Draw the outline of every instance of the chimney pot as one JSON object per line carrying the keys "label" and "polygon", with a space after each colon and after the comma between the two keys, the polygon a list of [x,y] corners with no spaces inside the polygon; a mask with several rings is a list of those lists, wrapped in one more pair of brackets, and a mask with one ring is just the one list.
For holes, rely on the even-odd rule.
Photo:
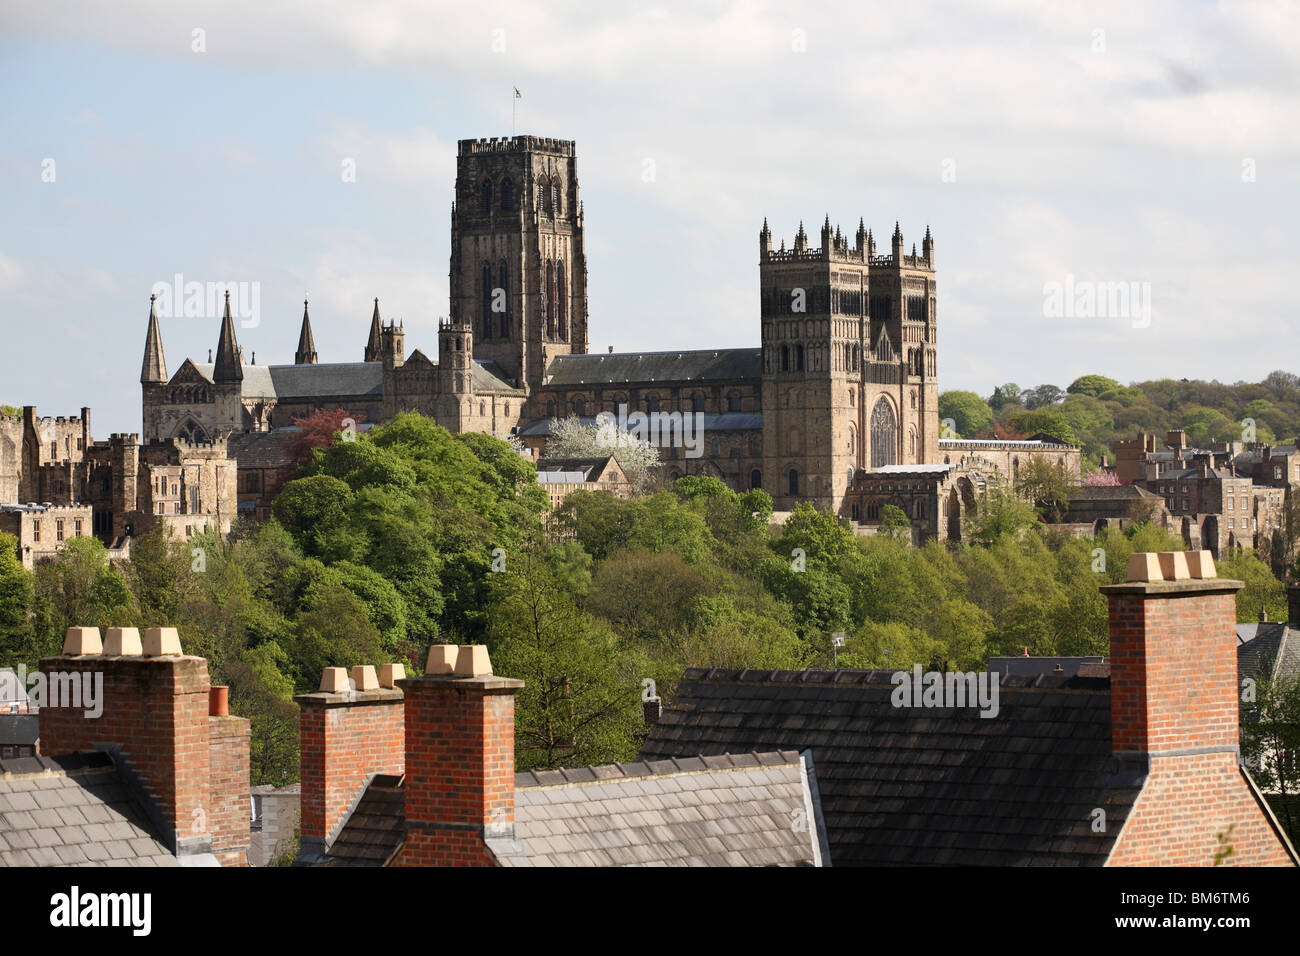
{"label": "chimney pot", "polygon": [[1218,577],[1211,551],[1206,550],[1187,552],[1186,559],[1191,577],[1197,579],[1213,579]]}
{"label": "chimney pot", "polygon": [[379,683],[381,687],[388,688],[395,688],[397,680],[403,680],[406,676],[404,664],[400,663],[389,663],[381,666],[379,673]]}
{"label": "chimney pot", "polygon": [[426,664],[426,675],[448,675],[454,673],[458,654],[458,645],[434,644],[430,648]]}
{"label": "chimney pot", "polygon": [[1191,577],[1187,560],[1186,552],[1163,552],[1158,555],[1161,574],[1164,579],[1169,581],[1180,580],[1187,580]]}
{"label": "chimney pot", "polygon": [[344,693],[350,690],[350,686],[346,669],[342,667],[326,667],[323,671],[319,691],[327,693]]}
{"label": "chimney pot", "polygon": [[134,627],[111,627],[106,630],[103,651],[104,656],[139,656],[143,654],[143,647],[139,630]]}
{"label": "chimney pot", "polygon": [[379,684],[374,665],[357,665],[352,668],[351,677],[357,691],[370,691],[379,689]]}
{"label": "chimney pot", "polygon": [[225,685],[217,685],[209,687],[209,716],[224,717],[229,716],[228,696],[229,688]]}
{"label": "chimney pot", "polygon": [[155,627],[146,629],[143,641],[143,656],[179,656],[183,654],[176,627]]}
{"label": "chimney pot", "polygon": [[1155,553],[1143,552],[1138,552],[1130,555],[1126,578],[1127,582],[1161,581],[1163,577],[1159,555]]}
{"label": "chimney pot", "polygon": [[98,627],[71,627],[66,630],[62,653],[68,656],[79,656],[98,655],[102,654],[103,647]]}
{"label": "chimney pot", "polygon": [[454,671],[454,676],[487,676],[492,674],[491,664],[487,647],[483,645],[461,645],[458,649]]}

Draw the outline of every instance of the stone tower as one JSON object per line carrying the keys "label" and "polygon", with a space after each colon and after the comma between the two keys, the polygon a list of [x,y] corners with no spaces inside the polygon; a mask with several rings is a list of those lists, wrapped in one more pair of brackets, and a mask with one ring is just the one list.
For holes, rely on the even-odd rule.
{"label": "stone tower", "polygon": [[533,393],[541,383],[548,362],[556,355],[585,353],[588,347],[587,280],[583,235],[583,217],[578,191],[574,142],[530,136],[463,141],[459,142],[456,187],[451,226],[450,305],[452,322],[470,325],[477,359],[495,361],[509,379]]}
{"label": "stone tower", "polygon": [[933,242],[927,229],[923,255],[904,255],[902,233],[896,223],[891,255],[877,255],[873,237],[860,220],[853,241],[825,217],[818,247],[812,248],[801,222],[791,249],[775,249],[766,219],[760,233],[760,278],[763,372],[763,483],[780,511],[806,500],[838,512],[856,472],[890,465],[938,462],[935,288]]}

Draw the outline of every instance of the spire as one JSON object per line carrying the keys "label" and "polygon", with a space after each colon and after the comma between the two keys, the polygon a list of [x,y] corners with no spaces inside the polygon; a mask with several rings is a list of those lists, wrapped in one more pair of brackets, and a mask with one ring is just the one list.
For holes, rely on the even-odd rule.
{"label": "spire", "polygon": [[295,364],[299,365],[319,363],[311,328],[308,312],[308,301],[304,298],[304,312],[297,351],[295,355]]}
{"label": "spire", "polygon": [[156,308],[156,295],[151,295],[151,306],[140,382],[144,384],[161,384],[167,382],[167,374]]}
{"label": "spire", "polygon": [[364,353],[364,361],[369,362],[382,360],[382,327],[377,296],[374,300],[374,307],[368,341]]}
{"label": "spire", "polygon": [[242,360],[236,338],[230,308],[230,294],[227,289],[225,296],[225,306],[213,373],[213,381],[217,383],[243,381]]}

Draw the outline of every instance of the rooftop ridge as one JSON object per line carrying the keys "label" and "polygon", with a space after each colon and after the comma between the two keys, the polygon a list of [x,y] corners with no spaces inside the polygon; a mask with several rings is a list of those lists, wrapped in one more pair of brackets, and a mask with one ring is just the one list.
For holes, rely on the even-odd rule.
{"label": "rooftop ridge", "polygon": [[776,751],[713,755],[684,758],[670,758],[552,770],[528,771],[516,774],[516,789],[566,788],[576,786],[597,785],[629,779],[694,775],[733,770],[755,770],[797,764],[801,759],[798,750]]}

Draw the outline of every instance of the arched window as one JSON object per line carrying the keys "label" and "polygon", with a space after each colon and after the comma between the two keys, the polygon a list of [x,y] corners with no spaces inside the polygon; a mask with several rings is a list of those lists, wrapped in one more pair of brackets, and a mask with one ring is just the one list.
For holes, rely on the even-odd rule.
{"label": "arched window", "polygon": [[586,402],[584,397],[580,396],[573,399],[573,406],[576,415],[580,417],[585,416],[586,412]]}
{"label": "arched window", "polygon": [[542,216],[552,216],[551,196],[549,185],[544,177],[540,177],[537,182],[537,190],[539,211]]}
{"label": "arched window", "polygon": [[691,397],[691,411],[697,413],[703,413],[705,410],[705,395],[701,392],[694,392]]}
{"label": "arched window", "polygon": [[761,476],[761,470],[755,469],[750,471],[750,489],[761,489],[762,485]]}
{"label": "arched window", "polygon": [[500,337],[505,338],[509,336],[509,318],[508,314],[509,306],[508,275],[508,268],[505,259],[499,261],[497,275],[497,288],[501,290],[502,308],[497,314],[497,332]]}
{"label": "arched window", "polygon": [[557,264],[556,295],[556,314],[559,337],[563,340],[568,340],[567,317],[567,287],[564,264],[563,260],[559,260]]}
{"label": "arched window", "polygon": [[556,337],[555,292],[555,269],[553,261],[548,261],[546,267],[544,296],[546,319],[546,335],[552,339]]}
{"label": "arched window", "polygon": [[480,184],[479,190],[480,206],[481,215],[490,215],[492,208],[492,183],[488,180],[484,179]]}
{"label": "arched window", "polygon": [[796,360],[795,371],[801,371],[804,369],[804,347],[801,343],[796,346]]}
{"label": "arched window", "polygon": [[490,265],[483,265],[481,269],[481,334],[484,339],[491,338],[493,329],[491,309],[493,284],[492,283],[492,271]]}
{"label": "arched window", "polygon": [[553,400],[548,400],[546,403],[546,417],[553,419],[555,416],[555,404]]}
{"label": "arched window", "polygon": [[555,217],[561,216],[563,211],[562,195],[560,186],[558,181],[553,181],[551,188],[552,190],[552,206]]}
{"label": "arched window", "polygon": [[855,406],[855,391],[852,387],[848,391],[848,402],[851,408]]}
{"label": "arched window", "polygon": [[848,450],[851,455],[856,455],[857,451],[857,441],[856,430],[851,424],[848,431]]}
{"label": "arched window", "polygon": [[486,406],[484,401],[480,401],[479,412],[480,417],[485,417],[486,413]]}
{"label": "arched window", "polygon": [[882,396],[872,410],[870,421],[871,464],[872,468],[895,464],[897,460],[897,421],[892,405],[886,397]]}
{"label": "arched window", "polygon": [[513,194],[514,184],[510,178],[506,177],[501,184],[500,193],[499,204],[501,212],[506,213],[514,212],[515,199]]}
{"label": "arched window", "polygon": [[785,372],[790,370],[790,362],[789,349],[787,345],[783,344],[780,351],[780,371]]}
{"label": "arched window", "polygon": [[797,496],[799,493],[799,476],[796,469],[790,469],[788,473],[788,496]]}
{"label": "arched window", "polygon": [[651,394],[645,397],[646,410],[649,412],[658,412],[660,409],[660,397],[656,394]]}
{"label": "arched window", "polygon": [[738,392],[733,390],[727,394],[727,408],[728,412],[740,412],[742,408],[741,397]]}

